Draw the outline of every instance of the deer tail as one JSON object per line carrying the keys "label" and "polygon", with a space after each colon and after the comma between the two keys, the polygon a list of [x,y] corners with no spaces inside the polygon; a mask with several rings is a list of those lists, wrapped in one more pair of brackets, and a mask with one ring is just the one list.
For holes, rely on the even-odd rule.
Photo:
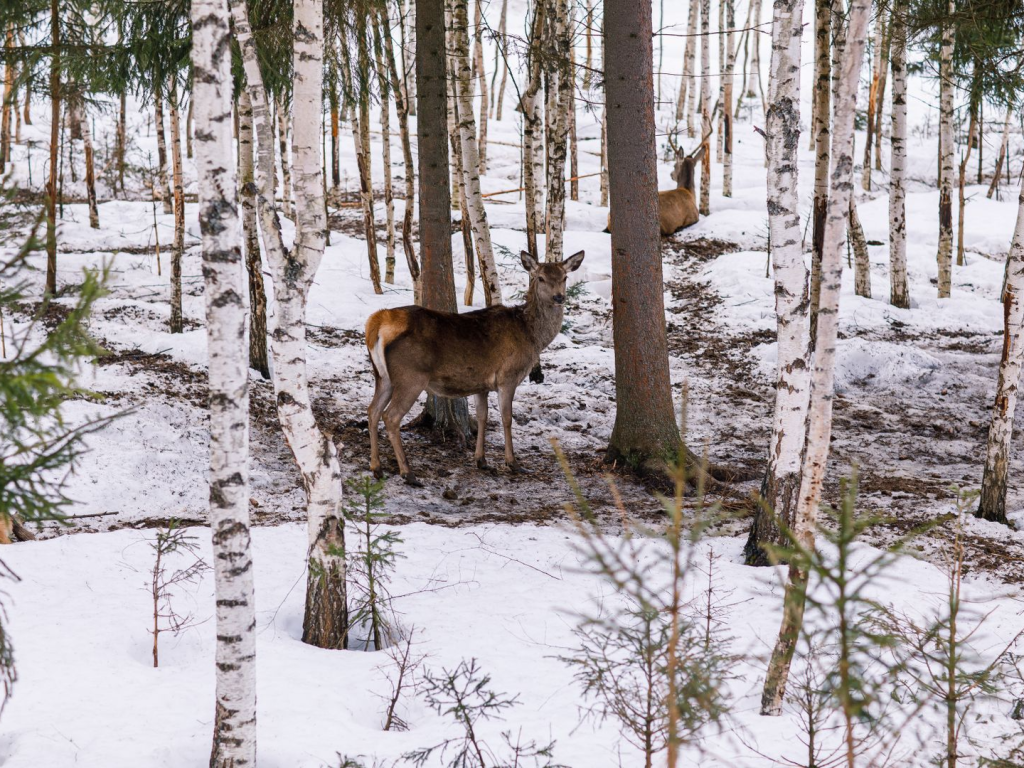
{"label": "deer tail", "polygon": [[390,384],[390,376],[387,365],[385,352],[388,346],[408,328],[408,316],[400,310],[381,310],[371,315],[366,324],[366,342],[372,365],[385,384]]}

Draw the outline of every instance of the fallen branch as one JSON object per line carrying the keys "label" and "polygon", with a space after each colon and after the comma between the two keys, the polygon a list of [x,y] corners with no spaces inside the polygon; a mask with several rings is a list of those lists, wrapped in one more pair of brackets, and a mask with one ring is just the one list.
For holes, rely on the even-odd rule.
{"label": "fallen branch", "polygon": [[[525,191],[525,187],[520,187],[521,188],[488,193],[482,195],[483,198],[487,198],[506,194],[510,194]],[[587,174],[573,177],[565,180],[567,183],[569,182],[601,175],[601,172]]]}

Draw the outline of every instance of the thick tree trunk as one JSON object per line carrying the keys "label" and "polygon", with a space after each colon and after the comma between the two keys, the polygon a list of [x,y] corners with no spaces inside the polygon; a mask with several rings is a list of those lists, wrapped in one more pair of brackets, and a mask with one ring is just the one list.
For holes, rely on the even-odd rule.
{"label": "thick tree trunk", "polygon": [[[940,170],[939,233],[937,259],[938,271],[938,298],[948,298],[951,294],[952,251],[953,245],[952,206],[953,160],[954,151],[953,128],[953,93],[955,86],[952,73],[952,60],[954,37],[954,25],[950,22],[943,25],[940,55],[940,107],[939,140]],[[955,12],[953,0],[949,0],[949,14]]]}
{"label": "thick tree trunk", "polygon": [[993,178],[987,193],[987,198],[991,199],[994,193],[997,191],[1003,168],[1007,156],[1011,110],[1008,108],[1006,112],[1006,116],[1004,120],[1004,128],[1001,141],[1000,148],[995,167]]}
{"label": "thick tree trunk", "polygon": [[296,116],[294,138],[297,205],[295,246],[289,251],[284,247],[273,185],[275,131],[244,3],[232,3],[234,30],[241,52],[252,104],[258,155],[256,178],[258,211],[265,250],[274,279],[276,314],[272,337],[275,390],[281,427],[302,475],[308,503],[308,569],[302,641],[321,648],[344,648],[347,641],[348,621],[345,588],[344,531],[338,509],[341,497],[341,472],[334,443],[320,429],[313,416],[306,366],[306,304],[310,287],[324,254],[325,221],[320,150],[322,81],[323,11],[321,0],[296,0],[294,7],[294,79],[293,100]]}
{"label": "thick tree trunk", "polygon": [[890,302],[896,307],[910,309],[910,304],[906,252],[906,217],[905,198],[907,127],[907,77],[906,60],[907,34],[905,17],[906,7],[905,2],[899,2],[893,10],[891,34],[892,44],[892,103],[890,192],[889,203],[890,259]]}
{"label": "thick tree trunk", "polygon": [[543,200],[539,183],[543,176],[543,125],[540,112],[540,92],[542,85],[542,55],[540,49],[543,43],[546,4],[551,0],[539,0],[535,4],[528,43],[527,64],[528,81],[519,106],[523,116],[523,184],[525,196],[527,239],[527,251],[539,258],[537,236],[543,217]]}
{"label": "thick tree trunk", "polygon": [[832,72],[831,59],[832,15],[831,0],[815,0],[814,84],[812,128],[815,156],[814,188],[812,210],[812,252],[810,282],[810,345],[813,350],[820,297],[821,265],[829,187],[831,88]]}
{"label": "thick tree trunk", "polygon": [[613,330],[615,355],[616,415],[606,460],[665,462],[665,457],[681,449],[680,438],[675,421],[669,371],[663,298],[663,283],[658,208],[653,79],[652,18],[649,0],[618,0],[605,6],[605,26],[608,57],[605,64],[612,225]]}
{"label": "thick tree trunk", "polygon": [[849,208],[849,242],[851,243],[854,255],[855,277],[855,295],[871,299],[870,265],[868,245],[858,214],[855,196],[851,194]]}
{"label": "thick tree trunk", "polygon": [[94,148],[92,138],[92,133],[88,115],[83,107],[82,114],[82,131],[85,171],[85,181],[89,214],[90,227],[96,230],[100,228],[95,177],[95,171]]}
{"label": "thick tree trunk", "polygon": [[725,35],[726,59],[724,74],[723,99],[720,113],[722,116],[724,131],[723,143],[724,147],[723,158],[723,197],[732,197],[733,155],[733,84],[735,64],[734,30],[735,24],[735,15],[734,0],[724,0],[726,7],[726,16],[727,34]]}
{"label": "thick tree trunk", "polygon": [[[447,72],[445,50],[445,0],[418,0],[416,10],[416,37],[417,41],[416,72],[418,105],[419,195],[421,259],[421,303],[425,308],[453,312],[457,309],[451,246],[451,210],[447,124]],[[471,439],[468,411],[465,398],[451,400],[429,396],[424,421],[429,422],[436,432],[452,436],[457,442],[466,443]]]}
{"label": "thick tree trunk", "polygon": [[408,105],[397,69],[391,37],[391,29],[386,10],[382,9],[380,13],[388,69],[390,73],[392,90],[394,94],[399,125],[405,173],[405,200],[402,229],[403,248],[407,264],[414,287],[414,299],[419,304],[420,280],[420,272],[412,235],[413,218],[415,206],[415,169],[411,146],[408,116]]}
{"label": "thick tree trunk", "polygon": [[767,468],[761,489],[761,499],[745,547],[745,562],[750,565],[767,565],[773,562],[770,546],[783,546],[787,540],[779,523],[790,530],[794,525],[800,479],[809,391],[808,306],[808,271],[802,254],[798,186],[798,152],[800,125],[800,53],[802,38],[803,0],[775,3],[772,30],[772,50],[769,86],[770,106],[767,115],[768,201],[771,254],[774,270],[778,347],[776,395]]}
{"label": "thick tree trunk", "polygon": [[184,252],[185,216],[180,133],[176,80],[172,76],[169,95],[169,115],[171,131],[171,143],[174,214],[174,236],[172,252],[170,286],[170,333],[183,333],[182,300],[182,260]]}
{"label": "thick tree trunk", "polygon": [[971,106],[966,152],[962,156],[959,168],[958,187],[958,217],[957,240],[957,266],[965,266],[964,238],[964,225],[966,201],[965,194],[965,188],[967,165],[970,159],[973,145],[976,138],[977,124],[977,105]]}
{"label": "thick tree trunk", "polygon": [[45,296],[52,297],[56,292],[57,246],[56,225],[57,211],[58,157],[60,134],[61,94],[61,45],[59,15],[59,0],[51,0],[50,10],[52,54],[50,64],[50,85],[51,117],[49,157],[46,210],[46,241],[47,263],[45,287]]}
{"label": "thick tree trunk", "polygon": [[173,210],[172,198],[169,185],[167,166],[168,162],[166,140],[164,129],[163,104],[163,88],[159,76],[154,82],[154,120],[156,132],[158,156],[158,197],[162,203],[164,214],[171,214]]}
{"label": "thick tree trunk", "polygon": [[701,185],[699,203],[699,213],[704,216],[710,215],[710,188],[711,154],[709,138],[713,129],[711,115],[711,78],[710,55],[710,0],[700,0],[701,44],[701,119],[704,150],[701,162]]}
{"label": "thick tree trunk", "polygon": [[697,38],[697,32],[698,0],[693,0],[689,4],[687,34],[684,46],[683,61],[683,69],[675,117],[677,123],[682,122],[685,116],[690,131],[688,135],[693,138],[693,113],[692,104],[696,87],[693,69]]}
{"label": "thick tree trunk", "polygon": [[197,166],[208,345],[210,408],[210,516],[216,602],[216,704],[210,768],[254,768],[256,761],[256,613],[249,524],[249,405],[245,337],[244,278],[237,199],[238,181],[233,162],[233,136],[229,116],[232,110],[231,33],[226,0],[193,0],[191,7],[193,27],[192,63],[195,74],[192,96],[197,124],[195,153]]}
{"label": "thick tree trunk", "polygon": [[563,247],[565,212],[565,169],[567,154],[569,92],[572,87],[570,63],[571,45],[567,0],[549,0],[548,10],[545,59],[547,63],[547,102],[545,107],[546,127],[546,171],[547,193],[545,261],[561,263],[563,257]]}
{"label": "thick tree trunk", "polygon": [[281,168],[281,176],[282,212],[285,217],[290,218],[294,216],[292,204],[292,191],[291,166],[288,137],[289,122],[287,105],[283,97],[279,97],[276,105],[277,123],[277,133],[279,145],[278,155]]}
{"label": "thick tree trunk", "polygon": [[[870,0],[854,0],[850,8],[849,25],[840,75],[835,95],[832,172],[822,267],[822,292],[808,411],[808,424],[794,532],[801,545],[808,548],[813,547],[817,517],[830,446],[839,304],[843,265],[841,251],[846,236],[845,229],[853,186],[853,135],[857,88],[861,68],[870,8]],[[779,635],[770,660],[762,697],[761,714],[777,716],[781,713],[790,667],[803,619],[807,573],[791,563],[784,601],[784,613]]]}
{"label": "thick tree trunk", "polygon": [[998,378],[995,403],[989,430],[979,509],[977,515],[986,520],[1008,524],[1006,513],[1006,498],[1013,424],[1024,356],[1024,182],[1022,182],[1016,224],[1008,258],[1003,296],[1004,314],[1004,339]]}
{"label": "thick tree trunk", "polygon": [[248,277],[249,303],[249,367],[259,372],[264,379],[270,378],[267,350],[267,301],[263,279],[256,206],[256,189],[254,171],[254,142],[252,102],[247,89],[242,88],[238,95],[239,135],[238,145],[239,155],[239,180],[243,230],[243,237]]}

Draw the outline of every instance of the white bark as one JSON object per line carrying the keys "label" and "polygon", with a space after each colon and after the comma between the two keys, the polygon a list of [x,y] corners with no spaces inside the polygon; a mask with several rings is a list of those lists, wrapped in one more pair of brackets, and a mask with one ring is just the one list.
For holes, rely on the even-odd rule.
{"label": "white bark", "polygon": [[385,282],[393,285],[395,278],[395,222],[392,180],[390,128],[390,109],[391,99],[390,82],[379,25],[374,23],[375,46],[374,46],[376,70],[380,95],[380,123],[382,138],[382,155],[385,209],[386,217],[386,243]]}
{"label": "white bark", "polygon": [[302,474],[308,502],[308,575],[303,640],[319,647],[344,648],[347,628],[344,583],[344,535],[338,508],[341,496],[341,472],[334,443],[320,431],[313,415],[306,367],[306,307],[308,292],[324,254],[325,219],[320,151],[323,33],[322,0],[296,0],[294,7],[294,77],[293,100],[296,119],[293,135],[295,191],[298,198],[295,245],[290,252],[284,247],[273,187],[274,128],[244,2],[231,3],[235,35],[241,49],[257,137],[257,200],[264,246],[274,282],[276,311],[271,347],[274,363],[274,381],[279,417],[287,441]]}
{"label": "white bark", "polygon": [[474,40],[474,79],[480,84],[479,136],[478,141],[479,165],[480,173],[485,175],[487,168],[487,141],[489,108],[488,107],[488,93],[486,71],[483,50],[483,30],[482,23],[483,19],[482,0],[476,0],[475,5]]}
{"label": "white bark", "polygon": [[894,306],[906,309],[910,308],[906,253],[906,221],[905,198],[907,118],[906,26],[903,16],[907,7],[901,2],[894,10],[892,17],[892,52],[891,61],[892,73],[891,158],[889,207],[890,255],[890,301]]}
{"label": "white bark", "polygon": [[172,76],[169,93],[169,114],[172,164],[174,227],[174,235],[172,255],[170,289],[170,333],[183,333],[182,298],[182,261],[184,253],[185,221],[185,210],[179,115],[177,103],[178,97],[176,79]]}
{"label": "white bark", "polygon": [[542,132],[543,126],[541,117],[539,93],[541,89],[542,65],[539,47],[542,45],[545,3],[539,1],[535,4],[528,47],[527,61],[528,81],[521,99],[521,108],[523,124],[523,184],[525,196],[527,234],[527,249],[537,258],[537,234],[543,219],[543,195],[539,182],[544,176],[544,158]]}
{"label": "white bark", "polygon": [[989,431],[979,513],[985,519],[1006,523],[1006,498],[1010,451],[1014,417],[1024,356],[1024,181],[1022,181],[1016,224],[1008,258],[1003,298],[1004,308],[1004,339],[995,400]]}
{"label": "white bark", "polygon": [[568,112],[569,108],[571,83],[571,70],[569,66],[570,44],[568,25],[568,5],[566,0],[550,0],[547,24],[547,102],[545,107],[547,160],[546,167],[547,195],[545,262],[562,262],[565,209],[565,171],[569,122]]}
{"label": "white bark", "polygon": [[453,22],[455,82],[458,104],[458,129],[461,151],[462,174],[465,182],[467,206],[473,231],[486,302],[488,306],[502,303],[502,295],[494,258],[486,212],[481,194],[479,156],[473,107],[469,50],[467,0],[455,0]]}
{"label": "white bark", "polygon": [[700,0],[701,6],[700,18],[701,26],[701,110],[702,135],[705,150],[702,156],[701,165],[701,184],[699,204],[699,214],[706,216],[710,214],[710,177],[711,155],[708,137],[712,131],[711,108],[710,27],[710,0]]}
{"label": "white bark", "polygon": [[717,36],[718,46],[717,76],[718,84],[717,136],[716,149],[716,161],[722,164],[724,153],[724,119],[721,107],[725,103],[724,94],[726,63],[726,37],[725,33],[726,23],[726,0],[718,0],[718,32]]}
{"label": "white bark", "polygon": [[684,112],[686,116],[687,134],[689,138],[694,138],[696,134],[695,122],[695,106],[697,99],[697,82],[695,74],[697,36],[699,21],[700,0],[690,0],[687,31],[688,37],[684,50],[683,79],[686,84]]}
{"label": "white bark", "polygon": [[405,11],[403,15],[400,30],[402,37],[402,51],[405,92],[405,98],[409,116],[416,116],[417,97],[415,72],[416,48],[415,0],[405,0]]}
{"label": "white bark", "polygon": [[851,194],[849,212],[849,240],[854,253],[855,279],[855,294],[862,297],[871,298],[870,268],[869,252],[863,228],[860,222],[855,196]]}
{"label": "white bark", "polygon": [[720,113],[722,116],[724,131],[723,143],[724,147],[723,158],[723,196],[732,198],[733,154],[733,95],[735,60],[736,56],[734,40],[735,14],[735,0],[723,0],[726,4],[726,16],[727,34],[725,35],[726,57],[723,92],[723,99]]}
{"label": "white bark", "polygon": [[[940,111],[939,134],[940,168],[939,237],[937,257],[938,273],[938,298],[948,298],[951,294],[951,281],[953,238],[952,215],[952,197],[954,150],[953,127],[953,91],[952,58],[954,38],[954,30],[951,22],[943,26],[940,56]],[[949,9],[953,13],[953,0],[950,0]]]}
{"label": "white bark", "polygon": [[[85,165],[85,179],[86,185],[90,227],[97,230],[100,226],[97,201],[95,178],[94,149],[88,113],[83,104],[81,125]],[[15,103],[14,108],[15,114],[19,114]]]}
{"label": "white bark", "polygon": [[288,129],[289,122],[286,104],[283,98],[279,98],[276,107],[279,150],[278,154],[281,170],[282,198],[282,214],[289,218],[293,218],[292,195],[291,166],[289,154]]}
{"label": "white bark", "polygon": [[210,408],[210,521],[213,550],[216,603],[216,707],[211,768],[237,768],[256,765],[256,734],[255,603],[249,527],[248,458],[248,352],[246,343],[245,268],[242,256],[237,183],[232,131],[231,34],[226,0],[193,0],[191,7],[193,35],[192,62],[195,74],[193,97],[195,126],[194,152],[197,166],[208,343]]}
{"label": "white bark", "polygon": [[987,198],[991,199],[993,195],[998,189],[1000,179],[1007,156],[1011,111],[1008,107],[1004,121],[1004,127],[998,156],[992,181],[987,193]]}

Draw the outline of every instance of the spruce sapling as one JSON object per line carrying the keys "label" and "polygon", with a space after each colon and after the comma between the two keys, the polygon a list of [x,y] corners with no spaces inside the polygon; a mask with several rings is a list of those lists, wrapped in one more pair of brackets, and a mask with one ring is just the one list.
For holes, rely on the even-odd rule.
{"label": "spruce sapling", "polygon": [[[152,651],[154,668],[159,666],[159,634],[169,631],[176,635],[195,624],[194,615],[190,613],[182,614],[173,605],[174,588],[187,584],[197,583],[208,568],[207,564],[198,556],[199,539],[181,528],[173,518],[166,528],[157,531],[156,537],[150,544],[155,556],[151,577],[150,589],[153,605]],[[167,560],[176,555],[186,558],[184,567],[171,570]]]}

